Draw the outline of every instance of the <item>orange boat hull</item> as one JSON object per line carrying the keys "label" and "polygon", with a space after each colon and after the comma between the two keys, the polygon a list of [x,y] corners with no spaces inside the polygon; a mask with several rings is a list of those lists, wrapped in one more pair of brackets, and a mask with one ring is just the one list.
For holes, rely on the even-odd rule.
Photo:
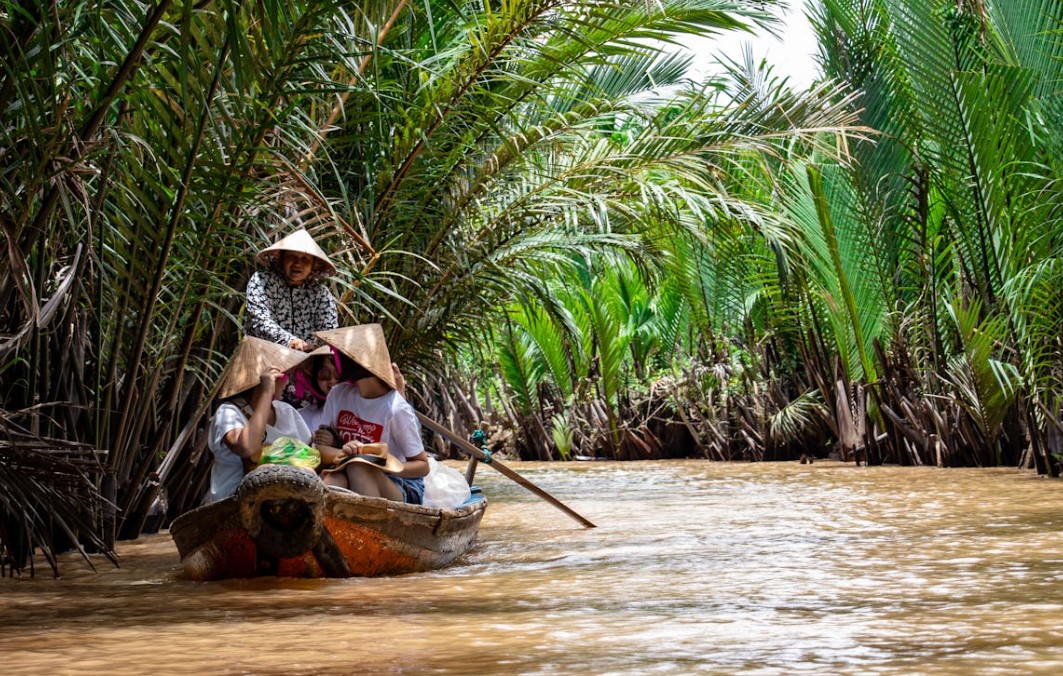
{"label": "orange boat hull", "polygon": [[256,543],[241,522],[238,499],[234,497],[190,511],[174,521],[169,530],[180,552],[184,572],[193,580],[212,580],[270,575],[302,578],[399,575],[437,569],[447,565],[471,548],[488,502],[482,496],[456,509],[436,509],[362,496],[347,492],[328,491],[325,496],[324,525],[321,542],[312,549],[296,556],[273,558],[260,556]]}

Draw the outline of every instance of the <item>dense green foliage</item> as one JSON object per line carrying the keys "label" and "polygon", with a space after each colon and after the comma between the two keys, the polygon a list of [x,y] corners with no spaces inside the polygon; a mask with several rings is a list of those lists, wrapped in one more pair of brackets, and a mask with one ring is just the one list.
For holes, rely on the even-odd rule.
{"label": "dense green foliage", "polygon": [[[1059,445],[1060,338],[1059,153],[1062,8],[1049,1],[833,0],[811,2],[827,79],[812,91],[796,92],[762,66],[738,59],[718,81],[689,82],[686,59],[665,48],[668,41],[765,24],[770,3],[741,0],[469,0],[126,2],[0,2],[0,183],[0,379],[0,465],[1,542],[37,542],[49,554],[54,532],[97,545],[139,533],[163,488],[174,512],[197,504],[210,461],[201,432],[218,377],[239,335],[243,285],[253,268],[252,253],[296,224],[307,226],[340,265],[334,284],[344,323],[382,321],[419,407],[464,430],[486,417],[528,458],[592,455],[631,458],[697,454],[724,459],[792,458],[807,446],[880,462],[1017,463],[1023,450],[1048,473]],[[49,476],[77,498],[56,501]]]}
{"label": "dense green foliage", "polygon": [[[859,127],[876,130],[872,138],[836,137],[845,150],[829,157],[808,146],[777,146],[778,163],[762,174],[731,166],[729,197],[746,200],[747,210],[730,219],[716,212],[679,230],[658,219],[644,219],[643,251],[654,252],[634,276],[608,258],[589,262],[593,272],[574,302],[571,282],[555,277],[553,303],[563,307],[547,326],[537,298],[514,307],[512,328],[500,340],[498,353],[515,417],[534,438],[529,418],[559,420],[556,448],[567,454],[580,430],[612,429],[612,436],[586,438],[582,451],[621,457],[658,457],[692,445],[714,458],[793,457],[803,449],[878,462],[953,464],[1029,464],[1056,475],[1063,444],[1060,433],[1061,352],[1059,134],[1063,104],[1063,5],[1051,1],[975,2],[884,0],[826,0],[809,3],[826,77],[854,96]],[[556,368],[558,346],[565,346],[568,364],[583,365],[576,374]],[[552,450],[529,443],[530,457],[548,457]],[[678,425],[690,432],[677,439],[667,433]],[[590,374],[594,386],[574,386]],[[620,447],[619,430],[633,442]]]}
{"label": "dense green foliage", "polygon": [[[162,486],[177,510],[197,503],[208,463],[200,430],[219,374],[237,338],[244,286],[255,250],[295,224],[308,226],[341,265],[336,287],[345,323],[382,319],[388,327],[392,351],[431,399],[429,383],[445,374],[440,352],[478,343],[490,311],[516,298],[542,295],[545,279],[600,251],[638,252],[640,223],[648,218],[690,226],[692,213],[738,214],[723,169],[745,162],[779,132],[816,141],[815,134],[791,130],[808,116],[817,130],[847,123],[846,108],[819,95],[784,103],[772,117],[736,109],[733,119],[699,116],[712,105],[715,89],[685,88],[671,107],[656,93],[682,81],[686,60],[662,51],[660,40],[742,27],[766,20],[759,3],[718,0],[670,0],[644,4],[597,0],[316,2],[70,2],[50,4],[4,0],[0,5],[0,103],[0,221],[8,264],[0,269],[0,373],[7,385],[0,401],[10,441],[0,445],[6,459],[37,452],[18,438],[57,439],[104,451],[105,460],[85,481],[113,501],[118,535],[138,534]],[[29,502],[3,490],[12,528],[40,542],[55,520],[71,523],[76,515],[47,500]],[[80,446],[64,447],[62,457],[81,458]]]}

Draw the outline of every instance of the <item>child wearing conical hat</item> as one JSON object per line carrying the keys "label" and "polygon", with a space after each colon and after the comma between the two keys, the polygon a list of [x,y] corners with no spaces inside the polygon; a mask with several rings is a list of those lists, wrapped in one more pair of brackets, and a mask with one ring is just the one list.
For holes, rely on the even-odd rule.
{"label": "child wearing conical hat", "polygon": [[300,229],[258,252],[256,260],[267,268],[254,273],[248,283],[246,294],[246,334],[299,350],[311,351],[320,345],[313,333],[333,329],[339,325],[335,299],[320,278],[335,274],[335,267],[325,253],[305,229]]}
{"label": "child wearing conical hat", "polygon": [[397,390],[399,384],[380,324],[369,324],[320,332],[316,334],[335,351],[342,382],[331,389],[324,405],[325,428],[314,433],[314,442],[321,453],[323,465],[336,467],[322,471],[326,484],[349,489],[361,494],[414,504],[423,504],[424,480],[430,468],[420,435],[420,426],[413,408]]}
{"label": "child wearing conical hat", "polygon": [[294,375],[295,387],[294,395],[299,403],[287,402],[296,407],[312,433],[325,423],[324,414],[324,403],[331,389],[340,382],[338,368],[330,347],[326,345],[311,352],[308,359]]}
{"label": "child wearing conical hat", "polygon": [[208,503],[232,496],[248,468],[258,462],[264,448],[280,437],[285,436],[310,444],[311,433],[298,411],[279,399],[289,373],[307,359],[309,354],[254,337],[246,337],[240,344],[227,369],[218,397],[223,400],[212,418],[208,433],[208,446],[214,455]]}

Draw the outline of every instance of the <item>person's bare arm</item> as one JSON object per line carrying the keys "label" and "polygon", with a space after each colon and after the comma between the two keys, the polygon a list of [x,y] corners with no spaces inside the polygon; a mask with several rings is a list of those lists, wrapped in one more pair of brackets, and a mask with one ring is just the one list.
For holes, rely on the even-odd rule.
{"label": "person's bare arm", "polygon": [[349,454],[344,451],[345,446],[340,439],[331,428],[323,425],[314,432],[312,441],[313,445],[321,453],[323,465],[328,466],[334,465],[344,457]]}
{"label": "person's bare arm", "polygon": [[247,425],[241,428],[236,428],[228,431],[223,438],[225,442],[238,456],[258,462],[261,456],[266,434],[266,428],[272,412],[272,400],[277,378],[283,375],[278,369],[272,368],[260,377],[260,382],[255,397],[256,404]]}
{"label": "person's bare arm", "polygon": [[403,470],[397,475],[404,478],[420,478],[425,476],[430,472],[430,467],[427,455],[423,450],[419,455],[406,459]]}
{"label": "person's bare arm", "polygon": [[396,390],[405,400],[406,396],[406,381],[397,364],[393,363],[391,364],[393,376],[396,386]]}

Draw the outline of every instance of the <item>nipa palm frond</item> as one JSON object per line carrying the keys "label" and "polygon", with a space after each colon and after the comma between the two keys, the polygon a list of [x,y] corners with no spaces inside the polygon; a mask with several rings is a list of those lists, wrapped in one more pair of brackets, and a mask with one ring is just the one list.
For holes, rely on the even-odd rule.
{"label": "nipa palm frond", "polygon": [[770,416],[768,420],[768,433],[773,442],[778,445],[796,442],[802,438],[808,431],[828,414],[818,390],[813,389],[804,393]]}

